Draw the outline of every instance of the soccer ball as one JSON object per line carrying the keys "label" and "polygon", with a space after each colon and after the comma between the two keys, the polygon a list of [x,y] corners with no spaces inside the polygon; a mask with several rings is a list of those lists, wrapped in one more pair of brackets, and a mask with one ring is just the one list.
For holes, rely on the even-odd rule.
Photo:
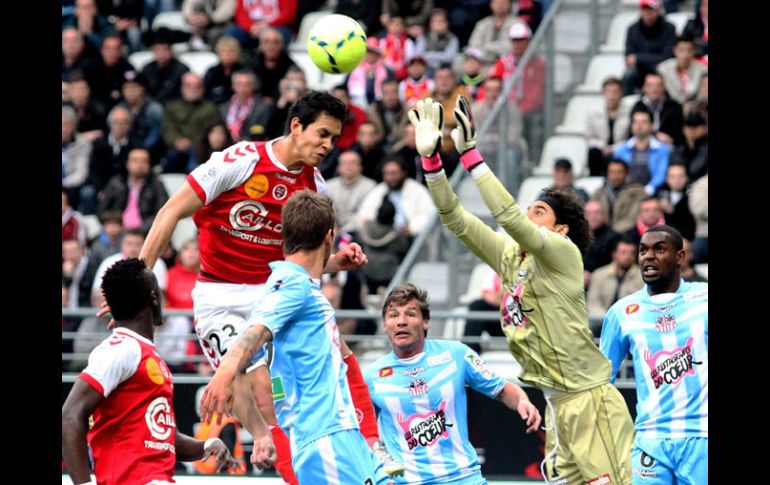
{"label": "soccer ball", "polygon": [[307,43],[307,49],[310,56],[315,65],[324,72],[332,74],[339,74],[351,72],[361,61],[366,54],[366,36],[359,23],[347,16],[338,14],[330,14],[318,20],[309,32]]}

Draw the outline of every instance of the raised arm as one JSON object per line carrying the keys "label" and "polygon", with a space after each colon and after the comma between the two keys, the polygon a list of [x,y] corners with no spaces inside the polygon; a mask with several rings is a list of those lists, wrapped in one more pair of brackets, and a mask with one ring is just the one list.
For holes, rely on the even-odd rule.
{"label": "raised arm", "polygon": [[168,244],[178,222],[182,219],[191,215],[198,210],[203,207],[203,203],[188,181],[184,181],[179,189],[160,209],[152,225],[140,252],[139,259],[143,260],[148,267],[152,268],[163,250]]}

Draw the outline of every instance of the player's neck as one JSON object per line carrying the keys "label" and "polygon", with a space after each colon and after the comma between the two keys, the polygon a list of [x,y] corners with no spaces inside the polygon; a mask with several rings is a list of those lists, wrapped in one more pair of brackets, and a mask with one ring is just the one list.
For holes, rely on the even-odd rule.
{"label": "player's neck", "polygon": [[116,322],[115,328],[124,328],[130,330],[152,342],[155,340],[153,338],[154,334],[153,327],[151,323],[137,320],[129,320],[127,321],[122,321]]}
{"label": "player's neck", "polygon": [[320,279],[326,264],[325,249],[322,244],[322,246],[314,250],[308,251],[300,251],[285,257],[285,260],[301,266],[315,279]]}
{"label": "player's neck", "polygon": [[648,294],[651,296],[668,293],[674,293],[678,291],[681,281],[681,276],[678,272],[675,277],[671,281],[667,282],[661,282],[654,284],[647,284]]}
{"label": "player's neck", "polygon": [[273,152],[280,162],[289,170],[293,171],[302,168],[305,163],[300,159],[295,146],[290,137],[292,135],[285,135],[284,137],[275,141],[272,146]]}

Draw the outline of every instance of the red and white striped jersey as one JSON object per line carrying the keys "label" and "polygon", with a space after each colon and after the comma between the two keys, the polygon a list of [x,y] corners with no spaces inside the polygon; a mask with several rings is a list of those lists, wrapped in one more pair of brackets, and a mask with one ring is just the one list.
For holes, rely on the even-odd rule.
{"label": "red and white striped jersey", "polygon": [[192,216],[199,233],[201,268],[200,281],[246,284],[263,284],[271,273],[267,263],[283,259],[282,246],[281,208],[293,193],[305,188],[324,193],[326,185],[317,169],[307,165],[298,170],[290,171],[277,159],[271,147],[275,140],[267,142],[240,142],[221,152],[213,152],[209,161],[197,167],[187,176],[187,180],[205,205]]}
{"label": "red and white striped jersey", "polygon": [[176,460],[175,451],[176,426],[173,405],[173,380],[167,365],[157,353],[154,343],[129,329],[119,327],[90,354],[87,368],[79,376],[105,397],[92,415],[93,423],[88,435],[94,461],[94,469],[98,485],[143,485],[153,480],[165,480],[173,483],[173,471]]}

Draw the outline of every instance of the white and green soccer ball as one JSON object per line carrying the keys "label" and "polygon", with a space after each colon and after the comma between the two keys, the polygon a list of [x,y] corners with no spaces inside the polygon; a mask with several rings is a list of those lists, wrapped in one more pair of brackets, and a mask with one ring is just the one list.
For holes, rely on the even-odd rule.
{"label": "white and green soccer ball", "polygon": [[318,20],[309,32],[307,43],[307,50],[312,60],[317,67],[326,73],[335,74],[347,73],[353,70],[364,58],[366,51],[366,36],[359,23],[347,16],[338,14],[330,14]]}

